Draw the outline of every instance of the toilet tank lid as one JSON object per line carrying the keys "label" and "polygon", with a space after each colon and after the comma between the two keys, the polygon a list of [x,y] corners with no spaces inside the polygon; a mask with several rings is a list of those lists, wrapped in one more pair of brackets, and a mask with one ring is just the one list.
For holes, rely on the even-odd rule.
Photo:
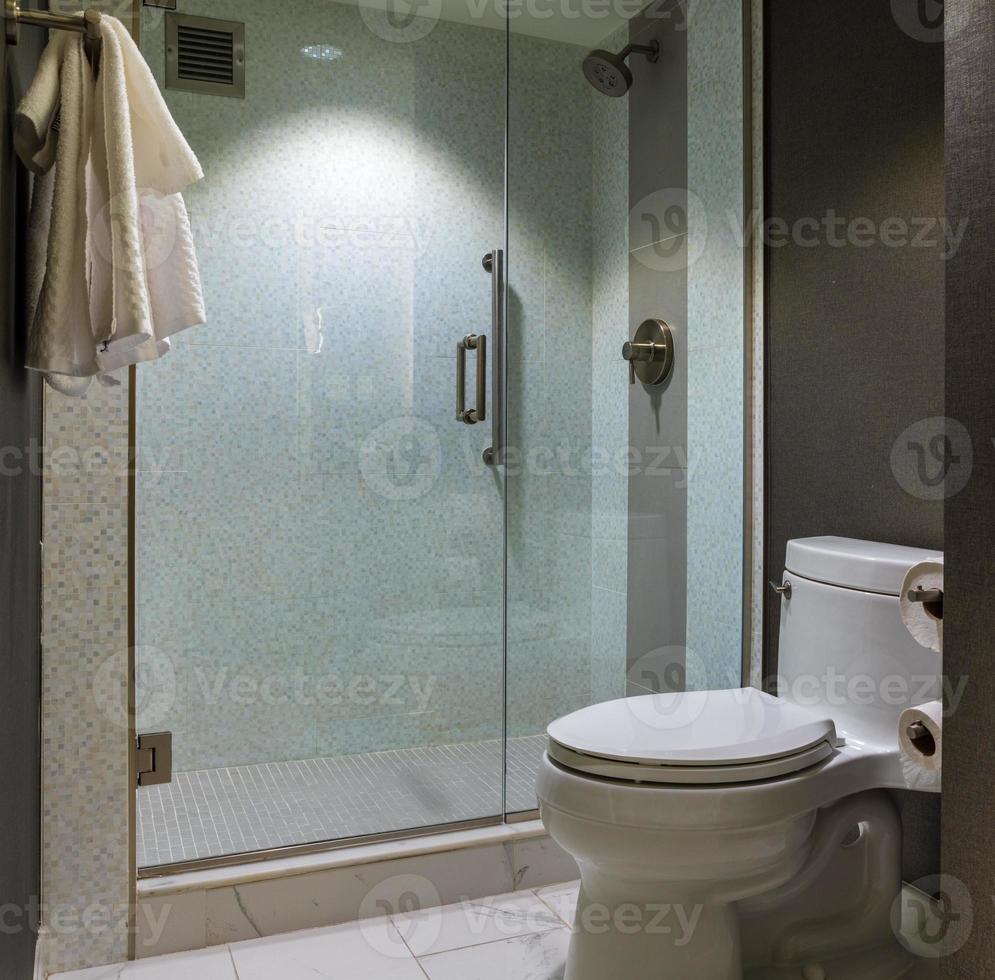
{"label": "toilet tank lid", "polygon": [[904,576],[911,566],[925,560],[942,560],[942,552],[840,537],[827,536],[792,540],[787,543],[786,571],[822,583],[886,595],[899,595]]}

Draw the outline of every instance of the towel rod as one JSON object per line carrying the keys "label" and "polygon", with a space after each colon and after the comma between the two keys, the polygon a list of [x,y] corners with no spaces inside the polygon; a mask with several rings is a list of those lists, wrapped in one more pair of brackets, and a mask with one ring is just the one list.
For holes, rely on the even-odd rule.
{"label": "towel rod", "polygon": [[92,60],[98,54],[101,36],[101,12],[94,8],[87,9],[82,17],[44,11],[22,10],[18,0],[4,0],[5,8],[6,36],[8,45],[17,45],[19,38],[19,29],[21,24],[52,29],[73,31],[84,34],[84,40],[87,56]]}

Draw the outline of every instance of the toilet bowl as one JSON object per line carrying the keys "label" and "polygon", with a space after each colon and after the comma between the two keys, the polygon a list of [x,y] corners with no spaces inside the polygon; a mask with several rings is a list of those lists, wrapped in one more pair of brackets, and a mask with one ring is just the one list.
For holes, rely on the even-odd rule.
{"label": "toilet bowl", "polygon": [[906,569],[934,553],[838,538],[817,538],[789,542],[786,565],[791,597],[782,598],[777,697],[753,689],[655,694],[591,706],[550,724],[538,785],[541,814],[550,835],[578,861],[582,881],[565,980],[691,980],[781,980],[888,980],[904,975],[913,963],[892,929],[892,911],[901,891],[901,822],[887,789],[940,789],[900,755],[897,720],[905,708],[940,696],[942,659],[913,641],[900,620],[898,594]]}

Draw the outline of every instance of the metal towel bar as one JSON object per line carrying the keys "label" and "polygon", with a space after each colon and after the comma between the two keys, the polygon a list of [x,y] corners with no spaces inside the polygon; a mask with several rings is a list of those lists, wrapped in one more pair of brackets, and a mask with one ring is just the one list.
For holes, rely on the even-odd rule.
{"label": "metal towel bar", "polygon": [[4,0],[5,11],[6,37],[8,45],[18,45],[20,25],[24,25],[59,30],[67,30],[83,34],[87,57],[96,67],[96,60],[99,55],[101,35],[101,12],[93,8],[87,9],[82,17],[72,15],[21,9],[19,0]]}

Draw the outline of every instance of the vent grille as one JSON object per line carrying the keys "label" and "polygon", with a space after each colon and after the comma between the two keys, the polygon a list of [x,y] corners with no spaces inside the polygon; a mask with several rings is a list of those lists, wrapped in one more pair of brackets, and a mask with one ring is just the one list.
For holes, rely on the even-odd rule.
{"label": "vent grille", "polygon": [[245,93],[244,74],[245,65],[244,42],[244,25],[240,23],[176,14],[170,14],[167,19],[167,88],[190,92],[243,98]]}

